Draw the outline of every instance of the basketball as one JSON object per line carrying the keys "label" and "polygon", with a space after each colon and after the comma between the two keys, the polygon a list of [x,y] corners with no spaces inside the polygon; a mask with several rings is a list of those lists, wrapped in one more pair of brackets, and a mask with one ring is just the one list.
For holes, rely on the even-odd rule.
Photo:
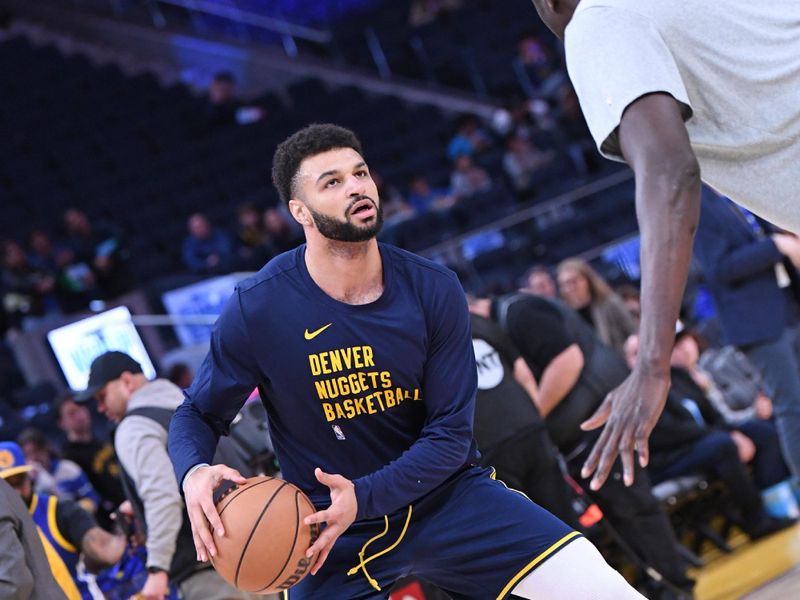
{"label": "basketball", "polygon": [[315,512],[314,506],[303,492],[288,482],[270,477],[253,477],[245,485],[231,487],[218,501],[217,508],[226,533],[222,538],[213,532],[218,555],[212,558],[212,563],[219,574],[227,581],[243,591],[262,594],[288,589],[307,575],[313,560],[305,558],[305,553],[319,535],[319,524],[308,526],[303,523],[304,518]]}

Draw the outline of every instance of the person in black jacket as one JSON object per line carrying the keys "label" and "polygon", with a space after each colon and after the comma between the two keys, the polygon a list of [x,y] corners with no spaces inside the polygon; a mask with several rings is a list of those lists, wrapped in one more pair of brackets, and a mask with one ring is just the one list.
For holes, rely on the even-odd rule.
{"label": "person in black jacket", "polygon": [[[688,386],[687,378],[679,371],[673,371],[674,387],[669,393],[665,408],[650,437],[651,460],[648,469],[652,482],[656,484],[675,477],[701,474],[723,482],[728,488],[730,499],[738,512],[744,531],[754,540],[794,524],[794,520],[771,517],[765,512],[759,491],[742,462],[736,442],[728,430],[714,425],[723,423],[721,417],[714,411],[709,402],[698,402],[680,392]],[[634,335],[625,342],[625,353],[629,362],[634,361],[638,350],[638,337]]]}

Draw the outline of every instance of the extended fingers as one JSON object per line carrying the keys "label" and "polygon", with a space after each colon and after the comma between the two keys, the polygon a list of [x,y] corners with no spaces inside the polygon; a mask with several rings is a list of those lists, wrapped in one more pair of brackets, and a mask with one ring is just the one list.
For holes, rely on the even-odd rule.
{"label": "extended fingers", "polygon": [[611,395],[609,395],[598,408],[593,415],[580,424],[581,430],[588,431],[596,429],[606,423],[612,411],[613,403]]}
{"label": "extended fingers", "polygon": [[339,536],[340,532],[337,526],[333,525],[326,528],[319,536],[313,545],[306,551],[306,558],[311,558],[316,553],[322,552],[326,548],[330,549],[330,548]]}
{"label": "extended fingers", "polygon": [[323,551],[319,553],[310,571],[313,577],[321,568],[326,560],[329,554],[332,547],[332,543],[331,545],[326,547]]}
{"label": "extended fingers", "polygon": [[639,459],[640,468],[645,468],[649,463],[649,450],[648,435],[644,434],[641,432],[637,432],[636,443],[636,449]]}
{"label": "extended fingers", "polygon": [[194,542],[199,560],[206,562],[210,556],[215,554],[215,549],[212,536],[207,526],[207,523],[202,508],[196,504],[188,510]]}
{"label": "extended fingers", "polygon": [[318,523],[328,522],[332,517],[330,509],[316,512],[308,516],[304,519],[304,523],[307,525]]}

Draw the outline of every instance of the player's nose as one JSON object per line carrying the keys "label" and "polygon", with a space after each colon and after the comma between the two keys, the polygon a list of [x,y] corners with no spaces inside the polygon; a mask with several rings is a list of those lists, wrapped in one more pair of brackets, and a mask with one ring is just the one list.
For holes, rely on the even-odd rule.
{"label": "player's nose", "polygon": [[347,177],[345,182],[346,186],[346,192],[349,197],[365,195],[366,189],[364,180],[352,174]]}

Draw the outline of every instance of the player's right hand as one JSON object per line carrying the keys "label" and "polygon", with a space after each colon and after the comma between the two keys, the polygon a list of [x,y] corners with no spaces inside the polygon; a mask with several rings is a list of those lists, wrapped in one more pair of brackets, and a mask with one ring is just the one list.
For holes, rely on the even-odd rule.
{"label": "player's right hand", "polygon": [[662,374],[651,373],[638,364],[622,384],[610,393],[595,413],[580,426],[584,430],[593,430],[605,424],[603,431],[594,446],[582,469],[581,476],[586,479],[594,473],[590,486],[591,490],[598,490],[606,481],[618,456],[622,459],[624,484],[631,486],[634,480],[634,451],[638,453],[640,466],[644,469],[649,461],[648,439],[664,408],[670,385],[669,372]]}
{"label": "player's right hand", "polygon": [[213,501],[213,492],[225,479],[237,484],[244,484],[247,480],[236,470],[224,465],[202,466],[189,476],[183,483],[186,506],[190,521],[198,561],[207,561],[217,553],[212,534],[213,529],[219,537],[225,534],[223,525]]}

